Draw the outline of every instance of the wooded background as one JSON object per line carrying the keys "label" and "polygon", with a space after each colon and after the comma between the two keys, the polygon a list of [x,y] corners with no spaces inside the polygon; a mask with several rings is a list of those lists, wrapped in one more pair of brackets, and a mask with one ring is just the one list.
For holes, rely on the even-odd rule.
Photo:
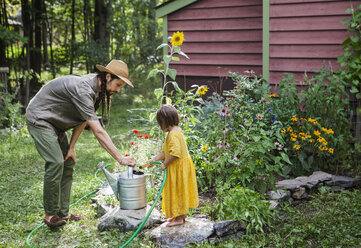
{"label": "wooded background", "polygon": [[[45,71],[49,72],[53,78],[63,73],[68,74],[73,74],[75,69],[83,70],[87,73],[94,72],[95,64],[105,65],[112,59],[120,59],[128,63],[130,72],[140,71],[145,72],[158,61],[155,49],[161,42],[160,26],[155,18],[155,7],[163,0],[82,0],[0,0],[1,4],[0,11],[0,67],[10,67],[10,80],[1,86],[3,92],[16,95],[18,102],[25,106],[41,87],[42,80],[39,75]],[[67,72],[61,71],[65,68],[69,68]]]}

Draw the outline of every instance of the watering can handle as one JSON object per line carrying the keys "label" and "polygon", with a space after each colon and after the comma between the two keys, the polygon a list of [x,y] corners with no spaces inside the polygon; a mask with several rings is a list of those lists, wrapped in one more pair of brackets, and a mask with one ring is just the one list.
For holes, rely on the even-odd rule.
{"label": "watering can handle", "polygon": [[[149,176],[150,180],[151,186],[153,189],[155,187],[153,178],[153,174],[145,174],[145,176]],[[153,161],[153,162],[148,163],[150,164],[161,164],[161,162],[157,161]]]}

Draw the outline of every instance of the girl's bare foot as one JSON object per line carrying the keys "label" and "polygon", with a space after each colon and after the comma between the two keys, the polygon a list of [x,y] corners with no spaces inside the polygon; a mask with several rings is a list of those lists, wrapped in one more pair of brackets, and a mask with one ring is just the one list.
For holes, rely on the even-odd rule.
{"label": "girl's bare foot", "polygon": [[171,217],[173,218],[169,218],[168,217],[167,222],[172,222],[177,218],[175,217]]}
{"label": "girl's bare foot", "polygon": [[178,216],[173,219],[175,220],[173,220],[166,225],[168,227],[176,226],[185,224],[185,215],[180,215],[182,216]]}

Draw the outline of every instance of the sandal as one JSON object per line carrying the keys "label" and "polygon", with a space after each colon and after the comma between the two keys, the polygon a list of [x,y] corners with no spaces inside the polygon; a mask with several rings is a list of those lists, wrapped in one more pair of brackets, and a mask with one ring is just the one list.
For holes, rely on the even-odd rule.
{"label": "sandal", "polygon": [[45,218],[44,217],[44,222],[47,226],[52,227],[58,227],[66,224],[66,221],[59,217],[60,216],[55,215],[51,217],[50,220],[48,220]]}
{"label": "sandal", "polygon": [[62,218],[62,220],[67,221],[78,221],[86,218],[84,217],[86,216],[72,214],[67,216],[66,216]]}

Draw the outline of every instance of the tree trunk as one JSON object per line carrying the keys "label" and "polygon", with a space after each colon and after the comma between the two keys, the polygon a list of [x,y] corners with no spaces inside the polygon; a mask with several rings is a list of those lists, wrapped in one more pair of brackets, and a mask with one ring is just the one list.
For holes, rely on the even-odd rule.
{"label": "tree trunk", "polygon": [[[32,1],[33,9],[34,30],[35,40],[35,46],[31,54],[31,67],[34,71],[35,72],[39,74],[41,73],[42,57],[41,51],[42,39],[42,4],[42,0],[34,0]],[[37,81],[35,82],[33,83],[37,83]]]}
{"label": "tree trunk", "polygon": [[49,62],[48,49],[48,19],[47,15],[46,6],[45,2],[43,2],[42,7],[43,18],[42,23],[42,35],[43,53],[43,62],[44,68],[48,68],[50,66]]}
{"label": "tree trunk", "polygon": [[[6,52],[7,46],[4,40],[0,39],[0,67],[3,67],[7,65],[6,58]],[[4,27],[8,27],[7,22],[7,15],[6,6],[6,2],[5,0],[1,0],[0,19],[0,24]]]}
{"label": "tree trunk", "polygon": [[104,49],[106,54],[105,53],[103,61],[98,61],[103,63],[107,62],[109,55],[109,48],[110,34],[109,29],[107,26],[108,21],[110,21],[112,17],[113,11],[112,13],[112,8],[111,1],[109,1],[106,6],[104,0],[95,0],[94,22],[94,34],[93,36],[94,40],[98,42]]}
{"label": "tree trunk", "polygon": [[75,0],[72,0],[72,12],[71,33],[71,50],[70,67],[70,74],[73,74],[74,60],[74,53],[75,35]]}
{"label": "tree trunk", "polygon": [[[84,11],[84,29],[83,42],[86,47],[89,43],[91,38],[92,22],[91,7],[89,1],[90,0],[84,0],[83,13]],[[88,54],[84,54],[85,56],[85,63],[87,72],[88,74],[91,70],[91,64],[89,61],[89,59]]]}
{"label": "tree trunk", "polygon": [[[27,38],[27,43],[24,44],[24,49],[26,52],[26,67],[27,75],[29,75],[30,71],[30,51],[33,44],[33,33],[31,15],[29,1],[27,0],[23,0],[21,1],[22,7],[22,19],[24,31],[24,37]],[[30,97],[30,86],[29,77],[27,77],[22,79],[21,88],[22,96],[21,103],[26,107],[29,101]]]}

